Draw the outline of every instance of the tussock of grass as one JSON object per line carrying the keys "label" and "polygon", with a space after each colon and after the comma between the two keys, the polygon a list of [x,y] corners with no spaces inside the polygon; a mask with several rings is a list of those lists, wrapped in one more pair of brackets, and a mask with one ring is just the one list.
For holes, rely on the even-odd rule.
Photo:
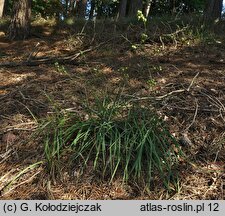
{"label": "tussock of grass", "polygon": [[158,116],[148,109],[132,104],[127,104],[119,99],[113,100],[107,97],[101,101],[97,101],[94,107],[86,109],[89,117],[85,120],[77,115],[68,116],[64,115],[57,116],[52,122],[48,122],[45,126],[46,139],[45,144],[45,153],[49,170],[54,173],[60,162],[65,152],[70,152],[70,162],[79,163],[85,168],[89,161],[92,161],[95,170],[101,173],[102,177],[112,180],[115,176],[122,173],[124,181],[135,179],[143,179],[148,185],[157,176],[161,178],[167,187],[173,179],[173,175],[172,171],[178,161],[178,157],[174,147],[178,144],[173,136],[172,136],[162,120]]}

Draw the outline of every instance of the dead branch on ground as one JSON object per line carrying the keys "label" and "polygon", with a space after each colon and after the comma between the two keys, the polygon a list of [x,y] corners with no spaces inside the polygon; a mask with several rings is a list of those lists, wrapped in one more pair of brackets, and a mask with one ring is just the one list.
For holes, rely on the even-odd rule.
{"label": "dead branch on ground", "polygon": [[98,48],[105,43],[101,43],[97,45],[97,46],[89,48],[85,50],[75,53],[67,55],[56,57],[52,57],[48,56],[44,57],[37,57],[33,59],[32,59],[28,57],[27,60],[19,62],[4,62],[0,63],[0,67],[9,67],[28,66],[37,66],[43,64],[51,64],[57,62],[61,64],[78,64],[78,62],[74,60],[76,60],[81,56]]}

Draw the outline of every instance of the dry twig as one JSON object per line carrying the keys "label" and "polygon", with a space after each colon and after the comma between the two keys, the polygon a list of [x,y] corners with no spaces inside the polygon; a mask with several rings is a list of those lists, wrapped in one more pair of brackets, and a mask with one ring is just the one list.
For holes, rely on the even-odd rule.
{"label": "dry twig", "polygon": [[0,63],[0,66],[5,67],[9,67],[26,66],[37,66],[41,64],[51,64],[56,62],[61,63],[73,64],[77,64],[79,63],[74,61],[79,57],[84,54],[92,51],[98,48],[105,43],[101,43],[96,46],[79,52],[74,54],[67,55],[59,57],[48,57],[50,56],[38,58],[32,59],[28,57],[29,58],[25,61],[19,62],[6,62]]}
{"label": "dry twig", "polygon": [[193,119],[189,126],[183,131],[187,132],[189,129],[194,123],[196,119],[198,111],[198,107],[197,98],[195,102],[196,102],[196,107]]}

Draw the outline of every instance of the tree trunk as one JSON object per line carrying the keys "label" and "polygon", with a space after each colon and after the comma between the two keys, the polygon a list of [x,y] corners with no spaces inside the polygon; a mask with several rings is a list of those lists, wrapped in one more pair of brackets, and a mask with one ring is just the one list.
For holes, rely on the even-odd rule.
{"label": "tree trunk", "polygon": [[137,11],[140,10],[142,11],[142,0],[129,0],[129,4],[127,5],[129,5],[128,14],[129,17],[136,17],[137,15]]}
{"label": "tree trunk", "polygon": [[221,18],[223,4],[223,0],[207,0],[206,2],[204,14],[204,20],[207,21],[213,21],[220,20]]}
{"label": "tree trunk", "polygon": [[96,4],[95,0],[91,0],[91,6],[89,15],[89,19],[92,20],[94,15],[95,8]]}
{"label": "tree trunk", "polygon": [[148,18],[151,6],[152,2],[152,0],[146,0],[146,1],[143,8],[143,13],[146,18]]}
{"label": "tree trunk", "polygon": [[0,18],[2,18],[3,17],[4,7],[5,0],[0,0]]}
{"label": "tree trunk", "polygon": [[70,0],[69,11],[68,10],[69,16],[75,16],[75,6],[76,0]]}
{"label": "tree trunk", "polygon": [[[68,17],[68,4],[69,0],[65,0],[65,5],[63,9],[63,14],[64,18],[67,17]],[[61,2],[61,4],[62,4],[62,3]]]}
{"label": "tree trunk", "polygon": [[85,18],[86,13],[87,1],[88,0],[77,0],[76,4],[77,10],[77,14],[79,18]]}
{"label": "tree trunk", "polygon": [[119,18],[124,18],[126,15],[127,4],[127,0],[122,0],[120,1],[119,10]]}
{"label": "tree trunk", "polygon": [[170,5],[171,13],[173,16],[176,12],[176,0],[171,0]]}
{"label": "tree trunk", "polygon": [[25,39],[29,37],[30,33],[30,29],[31,11],[31,0],[20,0],[18,1],[14,1],[13,7],[13,11],[10,25],[8,31],[8,38],[12,40],[16,40]]}

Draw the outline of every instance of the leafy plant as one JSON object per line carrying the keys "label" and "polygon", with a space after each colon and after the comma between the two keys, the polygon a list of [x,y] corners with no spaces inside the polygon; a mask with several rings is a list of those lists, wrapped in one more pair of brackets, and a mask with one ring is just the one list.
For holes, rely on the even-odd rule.
{"label": "leafy plant", "polygon": [[144,25],[146,30],[147,18],[143,15],[142,11],[138,10],[137,13],[137,17],[139,22],[140,20]]}
{"label": "leafy plant", "polygon": [[144,44],[148,38],[147,31],[147,18],[143,15],[142,11],[138,10],[137,13],[137,17],[139,22],[140,21],[143,23],[144,27],[144,31],[141,35],[141,43]]}
{"label": "leafy plant", "polygon": [[128,69],[128,67],[120,67],[118,70],[118,72],[126,72]]}
{"label": "leafy plant", "polygon": [[134,49],[134,51],[138,49],[139,47],[143,47],[142,46],[147,40],[149,38],[147,34],[147,18],[143,15],[142,11],[138,10],[137,13],[137,17],[138,21],[144,25],[144,27],[143,31],[140,35],[140,44],[135,44],[131,43],[131,47],[133,51]]}
{"label": "leafy plant", "polygon": [[147,83],[151,89],[152,88],[155,87],[155,86],[157,83],[155,79],[149,79],[147,82]]}
{"label": "leafy plant", "polygon": [[67,70],[66,69],[63,65],[61,65],[57,62],[55,62],[54,65],[56,69],[56,71],[62,74],[68,74]]}
{"label": "leafy plant", "polygon": [[49,170],[53,170],[59,165],[63,155],[70,153],[70,162],[81,164],[85,168],[90,160],[93,164],[93,168],[100,173],[103,178],[109,178],[111,182],[116,175],[123,174],[123,181],[143,179],[149,185],[154,177],[159,176],[163,181],[165,186],[169,189],[169,183],[174,180],[172,171],[178,162],[178,153],[174,150],[174,146],[179,149],[179,147],[174,137],[172,136],[162,120],[154,113],[146,108],[133,104],[122,101],[118,96],[115,100],[106,96],[103,100],[97,100],[93,107],[86,107],[87,116],[86,121],[77,115],[67,116],[63,115],[59,116],[52,121],[45,130],[47,134],[45,144],[45,153],[48,164]]}

